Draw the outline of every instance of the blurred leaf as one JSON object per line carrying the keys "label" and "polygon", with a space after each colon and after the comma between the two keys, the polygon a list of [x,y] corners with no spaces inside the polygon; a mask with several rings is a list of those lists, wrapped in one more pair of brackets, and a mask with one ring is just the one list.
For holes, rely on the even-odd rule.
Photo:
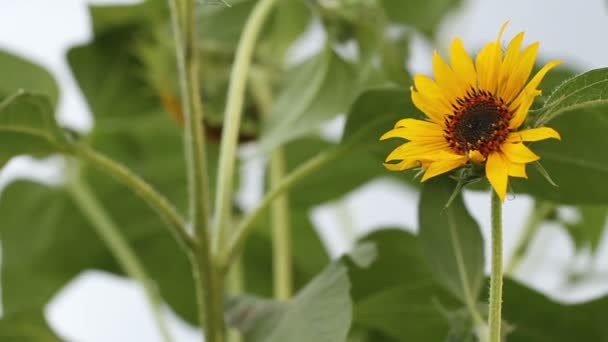
{"label": "blurred leaf", "polygon": [[325,50],[298,66],[275,103],[265,124],[260,143],[262,150],[268,151],[287,142],[317,130],[321,124],[347,110],[358,90],[356,73],[354,67],[335,54],[329,47]]}
{"label": "blurred leaf", "polygon": [[537,116],[539,122],[543,125],[563,113],[579,109],[585,109],[590,108],[604,104],[608,104],[608,68],[602,68],[589,71],[568,80],[562,84],[549,96],[544,105],[535,116]]}
{"label": "blurred leaf", "polygon": [[44,317],[42,309],[38,309],[36,310],[30,310],[3,316],[0,320],[0,340],[10,342],[63,342],[50,328]]}
{"label": "blurred leaf", "polygon": [[439,24],[448,13],[457,8],[462,4],[462,0],[430,0],[426,1],[410,0],[379,0],[384,7],[386,13],[390,20],[399,24],[410,26],[420,31],[429,37],[435,33]]}
{"label": "blurred leaf", "polygon": [[528,171],[529,179],[510,179],[514,191],[527,193],[539,198],[565,204],[595,204],[608,203],[608,183],[604,180],[608,179],[608,156],[605,152],[605,133],[608,128],[608,105],[595,108],[579,109],[571,111],[552,120],[548,125],[556,130],[561,134],[562,140],[558,141],[552,139],[531,144],[532,150],[541,157],[540,162],[559,187],[554,187],[550,184],[535,170]]}
{"label": "blurred leaf", "polygon": [[30,94],[20,91],[0,102],[0,168],[12,157],[22,154],[27,154],[39,157],[56,152],[67,151],[69,146],[62,130],[55,121],[53,108],[47,96]]}
{"label": "blurred leaf", "polygon": [[580,214],[580,220],[576,223],[566,224],[567,230],[574,242],[577,250],[588,247],[592,253],[596,253],[605,229],[608,217],[608,207],[604,206],[583,206],[577,208]]}
{"label": "blurred leaf", "polygon": [[[8,314],[32,307],[40,307],[47,303],[54,294],[82,271],[93,269],[104,270],[122,274],[121,270],[110,253],[94,232],[87,218],[83,217],[73,200],[63,188],[50,188],[43,185],[24,181],[10,184],[0,199],[0,232],[3,242],[2,295],[4,312]],[[119,226],[151,277],[159,287],[162,295],[176,312],[192,322],[196,322],[196,310],[194,304],[194,291],[188,260],[154,212],[138,198],[106,176],[88,172],[89,180],[109,214]]]}
{"label": "blurred leaf", "polygon": [[373,338],[367,341],[443,341],[448,333],[449,327],[447,319],[442,311],[441,307],[457,308],[459,304],[437,283],[428,267],[418,240],[409,233],[401,230],[392,229],[376,231],[361,240],[365,243],[375,243],[379,254],[375,262],[369,268],[350,267],[349,274],[352,285],[351,293],[354,301],[354,326],[367,330]]}
{"label": "blurred leaf", "polygon": [[266,342],[308,342],[313,341],[326,342],[345,341],[351,322],[351,310],[352,302],[349,296],[350,283],[347,274],[347,269],[340,261],[328,266],[322,273],[317,276],[290,301],[285,303],[248,297],[234,299],[228,303],[227,308],[228,321],[232,325],[239,328],[249,342],[261,341]]}
{"label": "blurred leaf", "polygon": [[503,318],[513,327],[513,331],[507,335],[507,342],[560,342],[583,341],[608,341],[608,327],[605,323],[604,315],[605,309],[608,305],[608,297],[605,296],[588,302],[568,305],[555,302],[544,295],[506,278],[503,293]]}
{"label": "blurred leaf", "polygon": [[0,70],[2,75],[0,79],[0,101],[4,101],[6,97],[13,95],[19,90],[23,90],[40,95],[46,95],[48,98],[50,112],[54,113],[54,108],[58,100],[59,90],[56,81],[49,71],[40,66],[19,57],[0,50]]}
{"label": "blurred leaf", "polygon": [[[329,258],[323,244],[308,217],[308,208],[292,205],[290,212],[290,225],[291,229],[294,285],[296,291],[304,286],[328,264]],[[261,296],[271,297],[273,292],[272,275],[272,252],[270,219],[267,214],[255,223],[255,228],[245,244],[242,260],[244,264],[245,287],[248,293]],[[294,197],[299,196],[298,192],[290,192],[290,200]]]}
{"label": "blurred leaf", "polygon": [[431,270],[441,285],[450,291],[464,303],[470,302],[474,303],[480,292],[484,279],[484,246],[479,226],[466,209],[460,193],[446,209],[446,206],[456,186],[455,182],[446,177],[437,177],[427,181],[422,189],[419,207],[419,238]]}

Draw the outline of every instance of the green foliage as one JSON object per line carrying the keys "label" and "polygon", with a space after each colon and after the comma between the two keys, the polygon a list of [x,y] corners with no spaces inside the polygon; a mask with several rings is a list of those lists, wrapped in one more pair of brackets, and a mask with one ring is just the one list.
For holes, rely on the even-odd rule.
{"label": "green foliage", "polygon": [[342,341],[346,338],[351,322],[351,309],[352,303],[348,294],[350,286],[346,267],[340,262],[336,262],[327,267],[324,271],[317,276],[292,299],[287,303],[257,299],[249,297],[237,298],[228,303],[227,312],[229,322],[240,330],[249,342],[261,341],[270,342],[290,341],[299,342],[315,341],[324,342]]}
{"label": "green foliage", "polygon": [[467,211],[460,194],[447,206],[449,200],[456,186],[455,182],[445,178],[441,177],[426,182],[422,189],[419,207],[419,215],[420,227],[419,236],[427,260],[434,275],[439,278],[439,282],[443,285],[457,297],[464,302],[470,301],[474,302],[480,293],[484,277],[484,263],[483,242],[479,227]]}
{"label": "green foliage", "polygon": [[52,109],[55,106],[58,99],[59,91],[54,78],[47,70],[42,67],[24,59],[4,51],[0,51],[0,64],[2,67],[2,80],[0,83],[0,99],[1,101],[23,89],[36,94],[48,96],[48,100]]}
{"label": "green foliage", "polygon": [[432,36],[441,20],[445,15],[462,4],[462,0],[434,0],[428,1],[406,0],[379,0],[384,8],[387,15],[391,21],[412,27],[420,31],[428,36]]}
{"label": "green foliage", "polygon": [[0,340],[4,341],[19,342],[60,342],[64,341],[54,334],[48,326],[44,317],[41,309],[36,310],[31,310],[8,315],[5,314],[0,321]]}
{"label": "green foliage", "polygon": [[33,94],[20,91],[0,102],[0,168],[12,157],[23,154],[27,154],[40,157],[49,155],[54,152],[67,152],[69,148],[66,136],[62,130],[55,121],[52,106],[47,96]]}
{"label": "green foliage", "polygon": [[577,250],[588,248],[594,253],[597,251],[603,234],[605,230],[608,217],[608,208],[605,206],[582,206],[578,208],[580,217],[579,221],[574,223],[563,223],[575,244]]}

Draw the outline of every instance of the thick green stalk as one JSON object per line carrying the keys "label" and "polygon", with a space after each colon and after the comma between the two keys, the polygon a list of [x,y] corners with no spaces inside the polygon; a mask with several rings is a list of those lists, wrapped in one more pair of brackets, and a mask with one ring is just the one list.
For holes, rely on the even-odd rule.
{"label": "thick green stalk", "polygon": [[489,330],[490,342],[501,342],[501,317],[502,295],[502,287],[503,283],[502,276],[502,203],[495,191],[492,191],[491,212],[492,237],[491,250],[491,272],[490,287],[489,310]]}
{"label": "thick green stalk", "polygon": [[102,171],[108,174],[130,189],[145,201],[151,207],[157,211],[184,250],[188,251],[197,244],[188,233],[185,227],[185,222],[175,208],[166,198],[150,185],[123,165],[97,152],[86,145],[82,144],[74,144],[72,148],[75,155]]}
{"label": "thick green stalk", "polygon": [[[238,295],[243,293],[244,288],[243,267],[242,258],[237,258],[230,269],[227,275],[227,292],[231,295]],[[228,342],[242,342],[242,338],[240,332],[235,329],[230,329],[227,338]]]}
{"label": "thick green stalk", "polygon": [[511,274],[515,271],[521,262],[522,259],[526,254],[532,238],[540,226],[543,221],[556,206],[550,202],[542,201],[538,205],[533,207],[516,244],[514,252],[506,268],[506,273]]}
{"label": "thick green stalk", "polygon": [[231,239],[226,250],[222,255],[220,259],[220,267],[224,274],[233,261],[240,253],[244,243],[249,234],[252,227],[252,223],[256,221],[273,202],[277,197],[281,195],[292,186],[326,164],[332,161],[350,148],[349,143],[320,153],[310,159],[281,179],[281,181],[266,194],[257,207],[247,214],[238,226],[235,233]]}
{"label": "thick green stalk", "polygon": [[185,119],[184,136],[184,149],[187,168],[190,214],[190,219],[196,235],[197,244],[196,249],[193,253],[193,267],[197,290],[201,327],[205,327],[205,337],[207,342],[222,342],[224,329],[223,310],[223,302],[218,306],[218,297],[222,299],[222,294],[216,291],[220,288],[216,285],[217,279],[210,246],[210,236],[208,228],[209,196],[205,143],[204,145],[203,116],[200,100],[198,55],[197,40],[196,34],[197,30],[194,0],[169,0],[176,51],[178,74],[183,111]]}
{"label": "thick green stalk", "polygon": [[232,68],[227,98],[221,142],[216,194],[214,222],[213,226],[214,238],[213,248],[216,253],[221,255],[227,228],[227,222],[231,213],[233,192],[233,177],[238,141],[238,137],[247,80],[256,41],[265,21],[269,14],[276,0],[260,0],[256,4],[246,23],[237,48],[234,64]]}
{"label": "thick green stalk", "polygon": [[94,192],[84,180],[82,180],[81,175],[76,170],[70,176],[66,189],[75,203],[90,222],[97,234],[108,248],[123,270],[128,276],[138,282],[142,287],[148,299],[160,333],[164,341],[168,342],[172,341],[166,321],[162,314],[162,298],[157,288],[151,279],[147,274],[143,265],[134,251],[128,243],[127,240],[97,198]]}

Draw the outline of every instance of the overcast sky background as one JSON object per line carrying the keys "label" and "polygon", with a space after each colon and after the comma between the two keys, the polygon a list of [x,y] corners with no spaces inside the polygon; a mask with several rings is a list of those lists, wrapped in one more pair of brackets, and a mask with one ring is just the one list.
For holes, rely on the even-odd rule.
{"label": "overcast sky background", "polygon": [[[565,0],[518,0],[506,1],[470,0],[461,10],[450,17],[441,28],[439,50],[445,50],[453,37],[461,37],[469,51],[477,51],[481,45],[495,39],[502,22],[511,20],[503,40],[507,40],[520,31],[527,31],[526,42],[541,41],[540,57],[562,59],[571,66],[589,69],[608,65],[608,46],[605,42],[608,31],[608,8],[604,0],[569,1]],[[64,57],[68,47],[87,42],[92,36],[86,5],[92,3],[132,3],[138,1],[32,0],[0,0],[0,47],[38,62],[52,71],[61,85],[60,121],[82,129],[91,128],[92,121],[85,102],[76,85]],[[70,341],[86,342],[161,341],[142,293],[133,282],[98,272],[88,272],[79,276],[55,297],[46,310],[47,317],[57,332]],[[608,287],[601,274],[608,274],[608,247],[605,238],[596,261],[591,261],[588,255],[573,256],[572,246],[567,236],[556,227],[547,224],[536,237],[532,250],[515,276],[522,281],[557,299],[570,302],[583,300],[606,293]],[[316,208],[310,213],[321,234],[329,241],[328,248],[333,255],[338,255],[349,248],[351,233],[360,234],[379,226],[396,225],[417,228],[416,197],[410,190],[381,179],[366,185],[340,201]],[[519,195],[505,203],[505,260],[509,256],[524,218],[530,209],[530,199]],[[32,169],[30,160],[21,158],[8,166],[0,175],[0,185],[16,175],[34,174],[53,177],[52,162]],[[482,226],[487,241],[489,236],[489,196],[485,194],[466,194],[466,200],[469,208]],[[430,73],[432,46],[417,38],[412,49],[413,55],[409,65],[416,72]],[[569,287],[564,285],[563,269],[585,267],[593,262],[598,276],[583,286]],[[260,172],[249,171],[238,200],[246,206],[251,206],[260,195]],[[177,342],[199,341],[198,332],[182,322],[167,310],[171,323],[171,331]],[[319,45],[322,34],[313,29],[297,51],[301,53]],[[345,213],[351,215],[355,232],[343,231],[340,216]],[[330,131],[337,131],[343,121],[337,120],[330,125]],[[259,162],[249,163],[250,170],[260,166]]]}

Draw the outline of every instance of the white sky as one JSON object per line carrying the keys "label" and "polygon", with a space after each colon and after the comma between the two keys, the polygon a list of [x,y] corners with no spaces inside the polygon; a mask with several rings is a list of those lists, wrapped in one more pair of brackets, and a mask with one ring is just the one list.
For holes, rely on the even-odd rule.
{"label": "white sky", "polygon": [[[490,0],[469,1],[461,12],[453,15],[441,29],[440,51],[444,50],[452,37],[461,37],[468,49],[475,49],[495,38],[501,24],[510,19],[510,25],[504,37],[508,39],[521,30],[527,31],[527,42],[541,41],[541,57],[563,59],[566,63],[589,69],[608,65],[608,46],[605,42],[608,31],[608,10],[605,0],[570,1],[566,0],[514,0],[510,1]],[[35,0],[1,0],[0,5],[0,47],[30,58],[52,70],[61,85],[60,119],[74,126],[86,129],[92,125],[86,105],[71,75],[64,57],[68,47],[88,41],[91,36],[90,24],[85,5],[89,3],[125,3],[134,1]],[[47,308],[47,316],[54,328],[69,340],[83,342],[103,342],[160,341],[141,291],[130,281],[95,272],[87,272],[74,281],[57,296]],[[402,225],[416,227],[416,197],[409,191],[385,181],[376,181],[354,192],[343,201],[325,205],[314,210],[312,216],[323,236],[329,237],[331,254],[339,254],[350,246],[347,238],[352,232],[342,230],[341,213],[352,214],[356,233],[364,232],[380,225]],[[578,267],[590,261],[584,256],[573,258],[571,244],[563,232],[552,226],[546,226],[535,240],[533,251],[516,275],[522,280],[552,296],[571,301],[605,293],[608,286],[598,281],[580,288],[564,288],[561,270],[567,267]],[[508,257],[522,222],[530,207],[530,200],[523,195],[514,200],[507,201],[505,207],[506,252]],[[467,194],[466,199],[469,207],[484,228],[484,235],[489,238],[489,211],[488,196],[483,194]],[[431,47],[417,39],[410,65],[417,72],[429,72]],[[200,341],[196,331],[168,313],[175,341]],[[248,172],[248,180],[241,194],[244,202],[253,201],[259,196],[259,172]],[[12,164],[0,177],[0,185],[10,174],[21,174],[31,165],[22,160]],[[608,262],[597,262],[598,272],[608,272]],[[606,260],[607,247],[605,242],[600,251],[601,260]]]}

